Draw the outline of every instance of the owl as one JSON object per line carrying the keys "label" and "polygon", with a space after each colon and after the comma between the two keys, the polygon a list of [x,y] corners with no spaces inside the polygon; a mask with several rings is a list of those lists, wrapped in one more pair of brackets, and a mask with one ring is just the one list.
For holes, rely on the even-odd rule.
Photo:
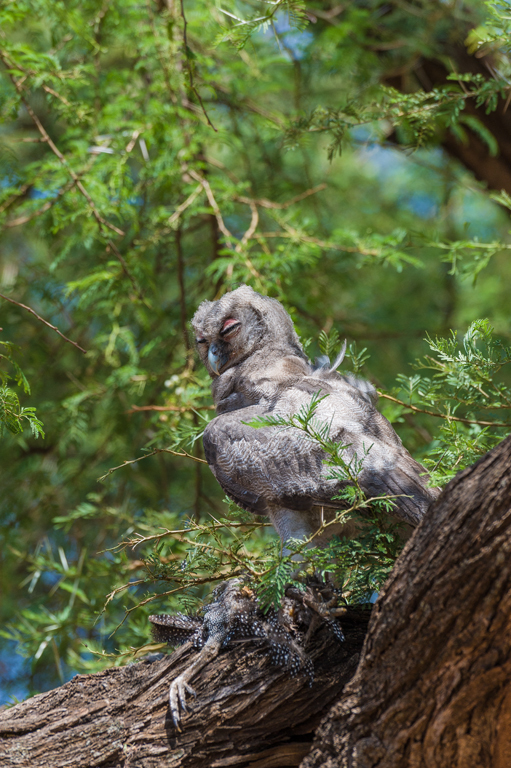
{"label": "owl", "polygon": [[358,483],[368,499],[390,495],[394,505],[391,514],[408,526],[415,527],[440,491],[429,487],[426,470],[412,458],[389,422],[376,408],[377,393],[370,383],[337,372],[340,358],[332,366],[327,358],[314,365],[305,354],[290,317],[279,301],[259,294],[247,286],[241,286],[216,301],[203,301],[192,320],[198,352],[212,379],[212,392],[217,414],[206,427],[203,438],[206,459],[214,475],[226,494],[242,508],[258,515],[268,516],[286,549],[287,540],[313,536],[327,519],[334,522],[313,540],[320,547],[334,534],[351,536],[356,534],[356,523],[335,524],[335,512],[350,504],[338,498],[350,483],[348,478],[334,475],[322,446],[298,428],[273,425],[254,429],[254,420],[271,417],[287,420],[315,403],[314,418],[317,424],[327,425],[329,439],[337,442],[345,463],[358,467]]}

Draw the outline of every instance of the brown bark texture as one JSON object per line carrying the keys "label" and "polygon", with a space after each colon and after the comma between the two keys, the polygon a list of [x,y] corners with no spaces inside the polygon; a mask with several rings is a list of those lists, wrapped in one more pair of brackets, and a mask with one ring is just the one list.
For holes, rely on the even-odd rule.
{"label": "brown bark texture", "polygon": [[223,651],[191,681],[198,697],[188,696],[189,713],[181,719],[182,733],[177,732],[170,716],[168,695],[170,682],[187,668],[197,653],[189,643],[163,659],[144,661],[90,675],[79,675],[63,686],[32,698],[0,713],[0,768],[93,768],[97,766],[125,768],[220,768],[224,766],[262,768],[297,766],[310,750],[314,732],[323,716],[338,698],[343,687],[355,672],[367,626],[367,612],[342,619],[346,641],[341,645],[324,629],[320,629],[308,651],[314,662],[315,678],[311,687],[306,676],[290,677],[289,672],[272,666],[254,642],[243,642]]}
{"label": "brown bark texture", "polygon": [[319,729],[313,750],[303,763],[303,768],[412,768],[509,768],[511,764],[511,438],[505,440],[470,468],[457,475],[434,504],[401,555],[376,604],[357,672]]}

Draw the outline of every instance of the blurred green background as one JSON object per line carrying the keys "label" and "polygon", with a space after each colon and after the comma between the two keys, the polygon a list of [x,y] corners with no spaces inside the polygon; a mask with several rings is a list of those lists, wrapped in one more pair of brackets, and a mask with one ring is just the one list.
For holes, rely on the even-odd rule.
{"label": "blurred green background", "polygon": [[[162,451],[99,480],[109,469],[161,447],[203,458],[199,432],[212,413],[208,379],[198,364],[188,323],[199,303],[244,283],[285,303],[312,358],[319,354],[318,334],[334,330],[351,345],[345,369],[355,369],[401,403],[382,398],[379,403],[411,452],[447,480],[509,432],[508,351],[511,329],[509,306],[509,181],[506,136],[509,81],[507,4],[436,2],[235,2],[102,0],[0,2],[0,295],[0,340],[15,346],[0,346],[0,418],[5,424],[0,439],[0,704],[57,685],[76,673],[123,661],[94,655],[91,650],[113,653],[148,641],[147,614],[191,604],[207,587],[140,607],[110,636],[128,608],[169,587],[165,567],[188,549],[180,538],[162,545],[104,552],[138,531],[145,535],[228,514],[223,496],[206,465]],[[431,349],[425,337],[462,338],[474,320],[489,320],[470,347]],[[413,383],[415,360],[429,355],[446,363]],[[85,350],[84,354],[19,305],[27,305]],[[260,551],[274,535],[265,529],[253,535],[254,552]],[[19,409],[35,407],[46,436],[32,434],[33,412]],[[130,583],[105,606],[106,596],[117,587]],[[31,389],[15,380],[20,365]]]}

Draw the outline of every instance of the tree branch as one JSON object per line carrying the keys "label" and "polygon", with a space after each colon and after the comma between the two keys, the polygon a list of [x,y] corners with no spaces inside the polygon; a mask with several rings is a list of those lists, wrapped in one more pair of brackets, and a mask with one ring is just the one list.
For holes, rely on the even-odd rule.
{"label": "tree branch", "polygon": [[493,421],[475,420],[455,416],[450,414],[440,413],[420,408],[380,391],[378,391],[379,396],[401,405],[410,410],[417,413],[421,413],[439,418],[470,424],[476,424],[481,426],[504,427],[511,427],[511,423]]}
{"label": "tree branch", "polygon": [[70,339],[63,334],[58,328],[47,321],[35,312],[33,309],[26,305],[16,301],[4,295],[0,294],[0,298],[5,300],[17,306],[26,310],[32,314],[41,322],[48,327],[53,330],[66,341],[74,346],[78,349],[85,354],[88,352],[75,342]]}

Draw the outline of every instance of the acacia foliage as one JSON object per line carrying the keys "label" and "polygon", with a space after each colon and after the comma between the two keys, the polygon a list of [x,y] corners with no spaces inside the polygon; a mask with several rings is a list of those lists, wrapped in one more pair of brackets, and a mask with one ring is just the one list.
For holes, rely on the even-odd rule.
{"label": "acacia foliage", "polygon": [[[199,434],[213,414],[207,378],[197,364],[187,323],[198,304],[244,282],[285,302],[310,353],[334,355],[348,338],[347,369],[372,379],[383,395],[379,403],[410,449],[441,485],[507,434],[510,426],[509,350],[507,195],[493,203],[471,176],[437,149],[446,129],[463,139],[467,128],[478,131],[492,154],[499,148],[463,107],[470,99],[492,110],[509,87],[507,49],[500,43],[508,21],[504,6],[424,2],[392,10],[378,0],[352,4],[280,2],[272,4],[113,0],[19,2],[0,3],[0,156],[1,296],[0,419],[6,428],[0,438],[0,500],[3,663],[10,662],[2,689],[16,691],[15,649],[31,659],[29,690],[46,687],[78,670],[91,670],[132,657],[131,647],[145,644],[151,595],[166,594],[157,610],[194,608],[212,580],[248,571],[268,596],[278,596],[290,572],[270,531],[225,503],[203,460]],[[499,65],[487,82],[456,71],[446,86],[426,95],[413,81],[406,96],[379,83],[395,69],[412,68],[417,55],[439,55],[461,24],[475,27],[469,46],[491,46]],[[368,541],[343,547],[339,559],[357,597],[381,583],[396,554],[393,536],[376,524]]]}

